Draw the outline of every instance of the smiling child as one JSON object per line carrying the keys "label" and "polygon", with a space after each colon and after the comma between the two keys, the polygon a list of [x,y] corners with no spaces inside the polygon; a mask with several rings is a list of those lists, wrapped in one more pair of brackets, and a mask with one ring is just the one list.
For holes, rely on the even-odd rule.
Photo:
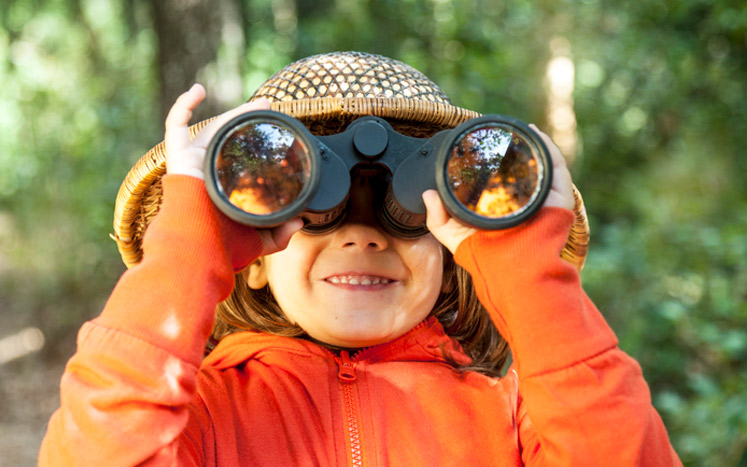
{"label": "smiling child", "polygon": [[[322,234],[307,233],[299,217],[270,229],[257,229],[228,220],[213,204],[205,188],[203,167],[207,146],[221,125],[240,113],[271,108],[292,113],[320,135],[366,114],[388,118],[399,132],[418,136],[451,127],[476,115],[453,105],[424,75],[399,62],[371,54],[337,53],[311,57],[288,66],[261,88],[249,102],[217,118],[192,137],[189,125],[192,112],[206,96],[198,84],[177,99],[166,121],[165,146],[146,157],[149,169],[123,185],[123,194],[137,200],[137,207],[119,205],[117,217],[138,228],[118,231],[118,244],[130,269],[122,276],[100,317],[84,325],[61,384],[61,406],[52,417],[40,454],[40,465],[370,465],[375,466],[496,465],[679,465],[638,364],[618,348],[616,337],[580,285],[578,257],[566,253],[579,212],[570,174],[556,145],[535,128],[550,151],[555,176],[542,209],[528,221],[503,231],[482,231],[451,218],[436,190],[424,192],[428,234],[415,238],[400,238],[380,226],[373,207],[387,184],[383,174],[372,170],[353,169],[346,217],[338,228]],[[165,156],[166,176],[152,161]],[[506,373],[507,344],[514,362]]]}

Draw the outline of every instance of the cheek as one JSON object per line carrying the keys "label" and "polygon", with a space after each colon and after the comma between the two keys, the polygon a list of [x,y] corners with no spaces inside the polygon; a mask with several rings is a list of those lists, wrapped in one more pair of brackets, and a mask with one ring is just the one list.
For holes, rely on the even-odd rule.
{"label": "cheek", "polygon": [[308,275],[308,271],[312,262],[311,255],[307,254],[306,250],[298,245],[291,244],[284,250],[265,257],[265,268],[269,285],[279,303],[283,299],[292,297],[293,296],[285,297],[289,290],[296,289],[300,287],[304,287],[304,280]]}
{"label": "cheek", "polygon": [[412,274],[413,280],[423,287],[424,291],[429,291],[428,295],[434,295],[437,297],[440,292],[443,279],[443,247],[430,235],[408,246],[406,254],[408,266]]}
{"label": "cheek", "polygon": [[272,294],[283,313],[291,322],[298,323],[298,317],[294,311],[298,308],[297,302],[303,299],[304,293],[303,294],[304,286],[301,280],[300,258],[295,258],[290,255],[285,255],[283,251],[266,257],[265,265],[268,285]]}
{"label": "cheek", "polygon": [[410,311],[408,317],[411,321],[408,326],[413,326],[425,319],[433,310],[437,302],[441,292],[443,280],[443,254],[439,244],[435,249],[432,245],[419,246],[411,251],[413,253],[410,264],[413,281],[407,299],[407,307]]}

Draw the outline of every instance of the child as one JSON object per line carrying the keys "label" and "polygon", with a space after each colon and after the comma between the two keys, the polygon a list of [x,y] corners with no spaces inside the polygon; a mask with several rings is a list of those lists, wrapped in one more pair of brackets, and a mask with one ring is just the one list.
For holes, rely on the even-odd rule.
{"label": "child", "polygon": [[[312,108],[317,104],[352,102],[361,114],[381,114],[384,102],[398,106],[388,118],[411,133],[455,124],[418,111],[419,101],[445,98],[424,76],[400,63],[375,55],[344,53],[311,57],[285,69],[292,81],[283,86],[265,85],[252,101],[216,119],[191,140],[188,125],[192,112],[205,97],[205,89],[196,85],[176,101],[166,121],[166,175],[163,179],[163,206],[144,235],[142,260],[123,275],[100,317],[82,327],[77,350],[63,375],[61,407],[52,417],[40,456],[40,464],[105,465],[485,465],[679,465],[637,364],[618,348],[615,336],[581,288],[577,269],[559,257],[574,219],[573,185],[561,153],[543,133],[554,164],[552,189],[540,213],[522,225],[502,231],[479,231],[450,218],[435,190],[424,193],[429,234],[414,240],[390,235],[378,225],[370,205],[381,186],[376,174],[354,170],[346,221],[333,232],[314,236],[298,231],[303,224],[298,218],[272,229],[255,229],[229,221],[211,203],[201,179],[205,148],[219,126],[239,113],[271,107],[262,94],[298,105],[303,79],[317,80],[333,98],[314,96],[319,86],[293,111],[305,113],[308,125],[317,133],[352,116],[338,111],[333,118]],[[507,375],[499,376],[508,343],[515,360]],[[470,115],[442,100],[437,106],[464,120]],[[203,347],[211,333],[216,346],[203,360]],[[393,87],[387,69],[404,79]],[[416,110],[407,116],[401,108],[403,101]],[[358,86],[365,97],[347,95]],[[119,236],[120,245],[133,240]]]}

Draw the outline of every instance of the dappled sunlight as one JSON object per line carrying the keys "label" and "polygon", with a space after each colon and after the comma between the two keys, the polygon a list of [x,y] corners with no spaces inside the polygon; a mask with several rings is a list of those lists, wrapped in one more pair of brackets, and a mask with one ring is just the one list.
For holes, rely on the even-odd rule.
{"label": "dappled sunlight", "polygon": [[41,350],[44,346],[45,342],[45,337],[41,330],[35,327],[28,327],[8,336],[0,337],[0,366],[11,361]]}
{"label": "dappled sunlight", "polygon": [[549,135],[558,146],[568,162],[572,164],[575,159],[577,150],[577,125],[573,101],[573,97],[575,82],[575,66],[571,56],[571,49],[570,42],[564,37],[554,37],[550,44],[553,55],[547,66],[546,75],[548,93],[547,100],[547,119],[549,126]]}

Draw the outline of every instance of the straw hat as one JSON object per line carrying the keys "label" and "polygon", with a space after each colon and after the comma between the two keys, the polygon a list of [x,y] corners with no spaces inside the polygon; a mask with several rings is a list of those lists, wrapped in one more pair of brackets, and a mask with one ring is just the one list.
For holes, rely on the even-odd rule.
{"label": "straw hat", "polygon": [[[270,100],[272,109],[292,116],[300,120],[315,134],[330,134],[342,131],[348,123],[361,116],[372,115],[386,118],[396,130],[413,136],[424,137],[444,129],[452,128],[465,121],[480,116],[477,112],[454,106],[443,92],[423,74],[404,63],[378,55],[355,52],[339,52],[312,56],[288,65],[264,83],[249,100],[265,97]],[[121,186],[116,200],[114,216],[114,238],[126,267],[135,266],[142,258],[141,241],[146,228],[160,207],[162,196],[161,178],[165,172],[165,143],[161,142],[140,158],[127,175]],[[582,197],[574,185],[576,219],[561,256],[581,270],[588,250],[589,228]],[[189,127],[192,137],[204,127],[209,119]]]}

